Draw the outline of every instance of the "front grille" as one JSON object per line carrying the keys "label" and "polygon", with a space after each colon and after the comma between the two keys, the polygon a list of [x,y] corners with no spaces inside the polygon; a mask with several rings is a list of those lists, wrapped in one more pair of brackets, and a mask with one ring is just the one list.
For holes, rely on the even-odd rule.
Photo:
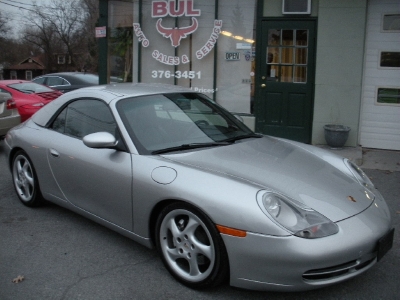
{"label": "front grille", "polygon": [[303,274],[303,279],[308,280],[320,280],[329,279],[346,275],[362,269],[373,263],[376,258],[373,258],[361,263],[357,260],[351,261],[346,263],[331,267],[320,269],[309,270]]}

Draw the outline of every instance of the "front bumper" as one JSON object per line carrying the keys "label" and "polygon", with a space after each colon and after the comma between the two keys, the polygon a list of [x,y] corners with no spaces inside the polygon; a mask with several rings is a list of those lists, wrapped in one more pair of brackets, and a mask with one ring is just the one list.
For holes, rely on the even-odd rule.
{"label": "front bumper", "polygon": [[338,222],[339,232],[334,235],[317,239],[305,239],[293,236],[280,237],[270,236],[249,232],[245,238],[241,238],[225,235],[223,237],[228,253],[230,265],[230,285],[246,289],[259,290],[294,291],[308,290],[330,285],[349,279],[362,273],[374,265],[377,261],[377,248],[378,240],[390,231],[391,225],[390,214],[384,201],[378,196],[371,206],[363,212],[351,218]]}

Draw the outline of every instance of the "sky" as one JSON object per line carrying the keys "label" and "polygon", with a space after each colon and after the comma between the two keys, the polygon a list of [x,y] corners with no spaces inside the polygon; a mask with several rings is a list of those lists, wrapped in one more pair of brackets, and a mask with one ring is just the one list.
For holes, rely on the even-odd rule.
{"label": "sky", "polygon": [[[0,10],[2,15],[8,17],[11,21],[11,25],[13,29],[13,36],[16,37],[18,33],[25,21],[24,16],[28,15],[30,9],[32,9],[34,0],[0,0]],[[46,0],[41,1],[36,1],[38,4]]]}

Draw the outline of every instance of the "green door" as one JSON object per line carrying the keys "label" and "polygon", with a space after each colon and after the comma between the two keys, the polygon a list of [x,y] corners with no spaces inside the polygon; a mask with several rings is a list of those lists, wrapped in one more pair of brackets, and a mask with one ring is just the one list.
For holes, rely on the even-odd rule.
{"label": "green door", "polygon": [[256,126],[256,131],[269,135],[286,138],[306,143],[311,143],[314,81],[315,21],[301,20],[296,21],[290,20],[268,20],[262,22],[261,51],[261,57],[257,60],[260,64],[257,85],[255,108]]}

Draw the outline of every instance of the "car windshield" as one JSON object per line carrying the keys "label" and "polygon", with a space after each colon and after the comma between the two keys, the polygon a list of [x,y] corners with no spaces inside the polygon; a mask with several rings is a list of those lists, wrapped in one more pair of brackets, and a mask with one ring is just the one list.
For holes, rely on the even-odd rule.
{"label": "car windshield", "polygon": [[192,93],[173,93],[171,94],[161,94],[123,99],[117,103],[117,109],[131,137],[138,149],[140,153],[152,154],[165,153],[171,151],[184,150],[209,146],[224,146],[237,140],[256,136],[253,132],[241,122],[231,114],[211,100],[200,94]]}
{"label": "car windshield", "polygon": [[22,83],[17,83],[8,85],[8,87],[9,87],[20,92],[29,94],[36,93],[40,93],[51,92],[55,91],[45,86],[32,82],[24,82]]}

